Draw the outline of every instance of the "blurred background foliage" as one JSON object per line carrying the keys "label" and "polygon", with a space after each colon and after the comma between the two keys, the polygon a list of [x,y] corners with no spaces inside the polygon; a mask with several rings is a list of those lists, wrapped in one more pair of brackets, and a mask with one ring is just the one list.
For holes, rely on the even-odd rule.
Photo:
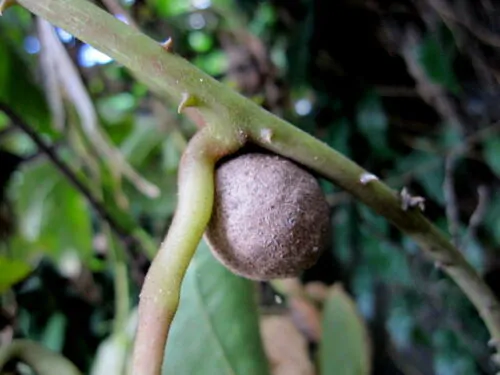
{"label": "blurred background foliage", "polygon": [[[500,197],[498,193],[500,169],[500,89],[500,8],[492,0],[338,0],[268,0],[94,0],[96,4],[159,41],[172,37],[176,52],[212,76],[342,152],[398,190],[404,187],[425,198],[425,213],[451,237],[495,292],[500,295]],[[133,335],[138,293],[152,253],[168,228],[176,203],[176,175],[181,153],[196,128],[176,112],[173,103],[163,103],[118,64],[91,47],[14,6],[0,20],[0,344],[5,347],[15,338],[29,338],[70,359],[84,374],[125,374]],[[231,274],[214,260],[202,242],[183,285],[181,305],[166,352],[166,371],[177,374],[325,374],[478,375],[496,373],[486,330],[472,306],[436,265],[423,258],[418,248],[385,221],[329,183],[321,181],[332,208],[333,242],[318,264],[300,278],[256,285]],[[30,369],[13,360],[2,369],[7,374],[30,374]]]}

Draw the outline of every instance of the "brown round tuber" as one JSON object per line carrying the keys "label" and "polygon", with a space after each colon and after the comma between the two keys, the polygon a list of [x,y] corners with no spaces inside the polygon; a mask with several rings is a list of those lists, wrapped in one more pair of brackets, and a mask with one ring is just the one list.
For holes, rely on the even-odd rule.
{"label": "brown round tuber", "polygon": [[247,153],[224,162],[216,169],[215,199],[213,213],[205,234],[206,239],[215,257],[231,271],[241,276],[255,280],[265,280],[294,277],[315,264],[322,252],[329,245],[330,229],[330,212],[328,203],[316,179],[308,172],[292,162],[280,156],[257,153]]}

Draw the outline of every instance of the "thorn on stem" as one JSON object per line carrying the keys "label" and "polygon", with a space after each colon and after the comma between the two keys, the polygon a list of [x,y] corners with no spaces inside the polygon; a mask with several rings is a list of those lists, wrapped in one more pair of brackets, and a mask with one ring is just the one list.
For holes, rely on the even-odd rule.
{"label": "thorn on stem", "polygon": [[379,180],[379,179],[376,175],[366,172],[361,175],[359,180],[362,185],[366,185],[370,182],[372,181]]}
{"label": "thorn on stem", "polygon": [[15,0],[0,0],[0,16],[2,16],[5,10],[6,10],[12,6],[17,4],[17,1]]}
{"label": "thorn on stem", "polygon": [[169,37],[165,42],[161,43],[162,48],[168,52],[173,52],[173,41],[171,37]]}
{"label": "thorn on stem", "polygon": [[488,346],[494,348],[498,346],[500,346],[500,340],[495,338],[491,338],[488,342]]}
{"label": "thorn on stem", "polygon": [[406,211],[410,208],[412,208],[417,207],[420,211],[424,211],[425,209],[425,198],[424,198],[420,196],[412,196],[408,191],[406,187],[404,187],[400,193],[401,202],[401,206],[404,211]]}
{"label": "thorn on stem", "polygon": [[180,114],[185,108],[197,106],[199,102],[196,97],[186,92],[184,92],[181,97],[181,101],[178,107],[178,113]]}
{"label": "thorn on stem", "polygon": [[272,141],[273,133],[271,129],[270,129],[265,128],[260,130],[260,137],[263,141],[267,143],[271,143]]}

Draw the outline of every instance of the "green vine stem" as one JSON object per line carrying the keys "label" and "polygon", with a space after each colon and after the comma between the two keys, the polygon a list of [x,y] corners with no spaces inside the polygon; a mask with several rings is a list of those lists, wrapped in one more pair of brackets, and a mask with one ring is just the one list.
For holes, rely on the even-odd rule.
{"label": "green vine stem", "polygon": [[214,198],[214,171],[216,162],[222,157],[234,152],[243,145],[244,140],[236,136],[218,133],[212,127],[208,126],[200,130],[190,141],[182,157],[179,169],[178,191],[179,190],[178,206],[167,235],[150,267],[141,292],[139,307],[139,319],[133,359],[132,375],[160,375],[169,328],[177,310],[180,294],[181,284],[188,266],[200,241],[211,216]]}
{"label": "green vine stem", "polygon": [[108,244],[110,250],[109,255],[109,261],[110,265],[113,269],[115,300],[115,307],[113,327],[113,333],[118,334],[125,329],[128,317],[130,313],[129,280],[128,270],[124,248],[114,236],[108,225],[105,225],[103,228]]}
{"label": "green vine stem", "polygon": [[14,340],[13,342],[0,348],[0,373],[3,373],[3,368],[8,361],[13,360],[20,360],[28,365],[39,375],[51,375],[55,374],[66,375],[82,375],[76,366],[64,357],[59,354],[48,349],[30,340]]}
{"label": "green vine stem", "polygon": [[[139,31],[119,21],[90,2],[83,0],[16,0],[23,6],[35,14],[64,29],[80,39],[112,57],[129,69],[152,90],[173,103],[185,103],[197,107],[186,113],[199,124],[208,123],[219,131],[218,137],[237,134],[248,137],[251,141],[309,167],[344,189],[413,238],[420,246],[459,286],[475,306],[486,325],[498,350],[500,343],[500,305],[492,292],[475,270],[442,232],[425,218],[417,208],[404,209],[400,196],[378,179],[365,179],[369,174],[358,165],[313,137],[262,109],[258,106],[215,80]],[[168,286],[172,294],[169,299],[171,306],[176,306],[181,278],[190,258],[186,255],[176,259],[163,245],[151,268],[150,275],[157,275],[160,280],[165,267],[164,262],[170,262],[169,269],[176,261],[179,269],[174,276],[170,276],[175,282]],[[186,247],[186,240],[190,246],[197,242],[205,221],[198,218],[195,223],[185,218],[179,218],[170,230],[167,242],[169,248]],[[195,181],[201,178],[205,181],[211,180],[212,171],[207,161],[200,160],[201,166],[190,166],[204,177],[195,176],[185,171],[180,185],[192,194],[199,194],[209,198],[213,187],[211,183],[204,186],[186,186],[187,176]],[[153,283],[153,276],[149,276],[143,292],[142,305],[147,294],[151,306],[157,304],[161,309],[167,304],[161,294],[153,295],[166,285]],[[149,323],[139,325],[138,342],[142,342],[149,349],[147,333],[155,330],[156,319],[161,319],[160,314]],[[183,201],[189,195],[181,190],[178,211],[193,209]],[[209,212],[209,206],[202,209],[205,220]],[[167,325],[162,325],[162,334],[167,335]],[[148,357],[147,351],[139,346],[138,350]],[[134,375],[153,374],[145,372],[135,372]],[[184,237],[187,227],[192,234]],[[187,225],[183,231],[180,227],[180,223]],[[187,103],[185,98],[197,98]]]}

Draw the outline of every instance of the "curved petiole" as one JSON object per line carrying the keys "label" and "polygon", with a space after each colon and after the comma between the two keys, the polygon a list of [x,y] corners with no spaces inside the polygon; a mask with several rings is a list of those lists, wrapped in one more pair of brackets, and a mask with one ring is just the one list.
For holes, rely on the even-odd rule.
{"label": "curved petiole", "polygon": [[181,284],[188,266],[201,239],[211,216],[214,198],[214,172],[216,162],[222,157],[237,151],[245,143],[243,138],[226,133],[220,134],[213,128],[207,126],[199,131],[190,141],[184,153],[179,167],[178,188],[178,204],[173,220],[166,237],[152,263],[145,279],[140,296],[138,327],[133,356],[132,375],[160,375],[165,347],[171,323],[177,310],[180,294]]}

